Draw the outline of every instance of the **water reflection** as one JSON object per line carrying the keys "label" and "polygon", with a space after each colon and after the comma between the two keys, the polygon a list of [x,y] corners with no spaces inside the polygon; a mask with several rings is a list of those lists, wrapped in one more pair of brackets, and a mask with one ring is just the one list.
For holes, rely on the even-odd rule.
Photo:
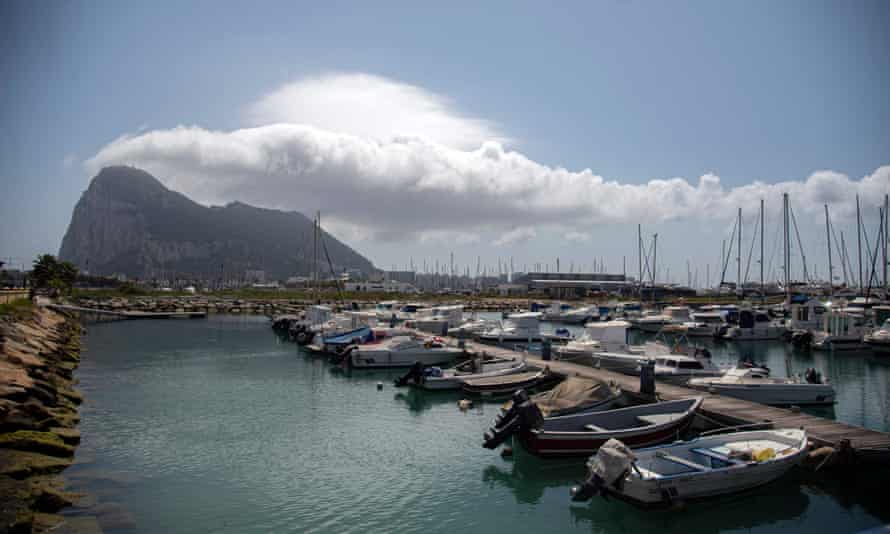
{"label": "water reflection", "polygon": [[543,460],[534,457],[517,447],[513,461],[500,465],[490,465],[485,467],[482,472],[482,480],[490,487],[502,487],[510,490],[518,503],[529,504],[536,504],[540,502],[547,488],[565,488],[567,498],[568,490],[575,482],[586,477],[585,459]]}

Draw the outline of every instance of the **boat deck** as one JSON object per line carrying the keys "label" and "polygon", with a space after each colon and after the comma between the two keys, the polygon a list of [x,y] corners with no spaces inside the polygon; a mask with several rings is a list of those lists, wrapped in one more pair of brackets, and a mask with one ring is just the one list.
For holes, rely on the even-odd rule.
{"label": "boat deck", "polygon": [[[849,440],[851,446],[857,450],[867,449],[870,455],[890,463],[890,434],[876,431],[792,410],[695,390],[686,387],[657,382],[656,392],[661,400],[674,400],[698,396],[705,398],[699,411],[705,416],[730,425],[770,423],[776,428],[805,428],[811,443],[838,447],[842,440]],[[532,355],[527,355],[527,363],[542,368],[546,366],[553,372],[565,376],[578,376],[614,383],[626,391],[639,391],[639,377],[626,375],[569,362],[559,361],[546,361]],[[505,357],[515,357],[521,353],[500,347],[466,340],[466,350]],[[457,339],[449,338],[449,342],[457,345]]]}

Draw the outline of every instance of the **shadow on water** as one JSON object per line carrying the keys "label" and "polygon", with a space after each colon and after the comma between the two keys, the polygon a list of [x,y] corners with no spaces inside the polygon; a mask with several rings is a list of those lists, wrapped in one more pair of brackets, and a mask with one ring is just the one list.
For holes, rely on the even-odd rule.
{"label": "shadow on water", "polygon": [[516,447],[511,461],[502,465],[489,465],[482,470],[482,481],[491,487],[497,486],[510,490],[518,503],[527,504],[539,504],[547,488],[565,488],[567,498],[569,489],[572,485],[586,477],[585,458],[580,458],[543,460],[528,453],[520,447]]}

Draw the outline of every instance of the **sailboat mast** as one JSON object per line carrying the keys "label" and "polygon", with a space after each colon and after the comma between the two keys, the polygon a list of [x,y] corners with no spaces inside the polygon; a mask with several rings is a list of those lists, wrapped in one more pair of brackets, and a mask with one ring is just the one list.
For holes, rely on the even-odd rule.
{"label": "sailboat mast", "polygon": [[654,287],[656,282],[657,266],[656,259],[657,261],[657,238],[658,234],[656,233],[653,237],[653,254],[652,271],[652,275],[653,293],[654,291]]}
{"label": "sailboat mast", "polygon": [[788,199],[788,193],[783,193],[783,204],[784,244],[784,278],[786,297],[786,301],[790,303],[791,290],[790,285],[790,239]]}
{"label": "sailboat mast", "polygon": [[857,223],[858,250],[859,276],[859,286],[860,292],[864,287],[862,258],[862,241],[861,220],[861,216],[859,196],[856,194]]}
{"label": "sailboat mast", "polygon": [[639,290],[640,298],[642,301],[643,268],[642,265],[642,245],[641,228],[641,224],[638,224],[638,250],[639,272]]}
{"label": "sailboat mast", "polygon": [[318,214],[314,222],[313,227],[313,276],[313,291],[317,299],[318,295]]}
{"label": "sailboat mast", "polygon": [[890,208],[890,199],[887,194],[885,194],[884,201],[884,207],[882,221],[883,236],[882,241],[882,253],[883,265],[882,267],[884,291],[886,295],[888,280],[887,281],[888,274],[887,256],[888,226],[888,208]]}
{"label": "sailboat mast", "polygon": [[760,216],[761,220],[760,229],[760,277],[761,295],[765,297],[764,276],[764,232],[765,228],[764,213],[764,200],[761,198],[760,205]]}
{"label": "sailboat mast", "polygon": [[742,237],[742,211],[741,206],[738,210],[738,234],[737,267],[737,294],[742,294],[743,291],[742,286],[741,267]]}
{"label": "sailboat mast", "polygon": [[826,231],[828,254],[828,264],[829,296],[831,296],[833,292],[833,271],[832,258],[831,237],[830,228],[829,211],[826,203],[824,206],[825,215]]}

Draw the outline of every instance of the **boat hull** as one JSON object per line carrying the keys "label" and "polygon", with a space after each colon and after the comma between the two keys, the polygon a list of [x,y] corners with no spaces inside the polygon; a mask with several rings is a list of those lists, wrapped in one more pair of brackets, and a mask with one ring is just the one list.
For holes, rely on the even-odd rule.
{"label": "boat hull", "polygon": [[[526,450],[535,455],[544,458],[567,457],[587,457],[594,453],[606,442],[615,436],[631,448],[641,448],[670,442],[675,440],[691,425],[692,417],[688,417],[679,424],[654,430],[648,430],[642,429],[637,432],[625,432],[620,437],[615,433],[596,435],[592,433],[579,432],[571,433],[552,433],[531,430],[522,432],[519,436],[520,442]],[[574,437],[568,434],[579,434]]]}
{"label": "boat hull", "polygon": [[418,353],[414,352],[405,353],[390,351],[353,351],[349,356],[349,363],[354,368],[408,368],[418,362],[425,366],[429,366],[448,363],[455,359],[462,351],[457,350],[453,351],[448,351]]}
{"label": "boat hull", "polygon": [[786,405],[826,405],[835,403],[835,391],[828,385],[794,385],[780,386],[758,385],[714,384],[700,384],[689,383],[688,386],[698,390],[712,392],[717,394],[764,404],[781,406]]}

